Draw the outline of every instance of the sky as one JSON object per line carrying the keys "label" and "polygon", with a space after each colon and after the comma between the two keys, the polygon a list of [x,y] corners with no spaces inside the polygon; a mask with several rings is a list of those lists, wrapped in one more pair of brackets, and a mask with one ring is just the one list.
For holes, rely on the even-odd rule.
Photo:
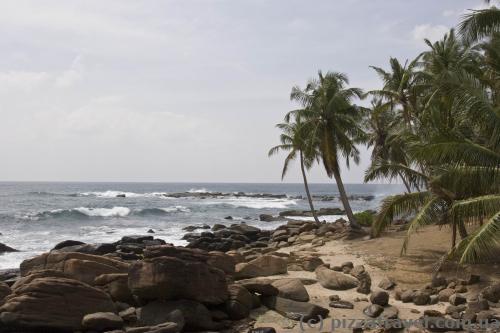
{"label": "sky", "polygon": [[[288,99],[292,85],[302,86],[321,69],[347,73],[351,85],[367,90],[379,88],[381,84],[370,65],[387,68],[390,56],[405,61],[426,49],[422,39],[437,40],[458,22],[467,9],[484,6],[482,0],[326,0],[306,1],[284,0],[225,0],[129,1],[125,0],[45,1],[3,0],[0,5],[0,180],[21,181],[280,182],[284,155],[267,158],[267,150],[278,143],[279,130],[275,128],[287,111],[298,107]],[[363,148],[361,165],[342,170],[345,183],[362,183],[370,152]],[[310,182],[329,182],[320,165],[310,171]],[[300,169],[295,165],[289,171],[286,182],[301,182]]]}

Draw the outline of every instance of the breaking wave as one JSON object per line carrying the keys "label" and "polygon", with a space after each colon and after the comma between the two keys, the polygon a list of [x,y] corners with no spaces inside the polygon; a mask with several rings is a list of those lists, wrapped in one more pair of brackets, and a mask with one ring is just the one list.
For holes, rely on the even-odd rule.
{"label": "breaking wave", "polygon": [[177,206],[161,208],[148,208],[133,210],[127,207],[116,206],[111,208],[101,208],[81,207],[70,209],[58,209],[36,213],[31,213],[18,217],[22,219],[35,220],[42,220],[54,218],[78,219],[91,218],[120,218],[132,215],[137,216],[167,215],[178,212],[189,212],[190,210],[183,206]]}

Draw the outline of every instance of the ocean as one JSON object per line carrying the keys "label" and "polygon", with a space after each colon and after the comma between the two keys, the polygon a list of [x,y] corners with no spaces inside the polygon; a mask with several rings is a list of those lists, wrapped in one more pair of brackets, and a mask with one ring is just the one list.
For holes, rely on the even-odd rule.
{"label": "ocean", "polygon": [[[263,222],[259,220],[260,213],[277,215],[280,211],[294,209],[309,210],[303,184],[201,183],[74,183],[52,182],[0,182],[0,242],[20,251],[0,255],[0,269],[17,268],[21,261],[51,249],[58,242],[70,239],[90,243],[113,242],[126,235],[146,234],[150,228],[155,232],[154,236],[177,245],[187,244],[181,239],[185,232],[181,228],[191,225],[222,223],[227,225],[243,222],[264,229],[275,228],[284,222]],[[347,193],[353,197],[351,204],[354,211],[378,208],[381,200],[388,195],[404,192],[402,185],[346,184]],[[314,202],[316,207],[342,207],[335,184],[310,184],[311,193],[316,196]],[[323,216],[323,220],[334,220],[342,216]],[[232,220],[226,219],[230,215]]]}

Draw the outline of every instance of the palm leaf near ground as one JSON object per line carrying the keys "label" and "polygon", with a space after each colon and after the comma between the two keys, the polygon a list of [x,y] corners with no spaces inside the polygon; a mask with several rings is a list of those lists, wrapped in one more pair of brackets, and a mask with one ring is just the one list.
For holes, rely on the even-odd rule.
{"label": "palm leaf near ground", "polygon": [[[407,182],[410,178],[424,187],[422,191],[402,194],[385,199],[373,225],[373,234],[378,235],[396,218],[412,216],[401,252],[406,252],[410,235],[425,225],[434,224],[450,226],[452,230],[452,248],[449,254],[464,263],[479,261],[499,249],[500,243],[500,117],[498,99],[498,79],[499,68],[496,55],[500,53],[500,45],[496,36],[476,46],[469,43],[497,32],[500,26],[500,16],[496,8],[474,12],[465,18],[460,27],[463,41],[456,37],[453,30],[437,43],[427,42],[430,50],[422,54],[422,60],[415,68],[419,79],[407,99],[415,101],[411,114],[413,118],[404,130],[398,130],[386,124],[383,145],[390,147],[388,137],[397,136],[403,141],[407,158],[405,166],[387,154],[374,159],[367,173],[367,180],[379,177],[395,177],[398,171],[405,172]],[[397,98],[394,103],[396,112],[404,113],[405,105]],[[381,131],[371,130],[372,136],[376,137]],[[372,118],[377,116],[378,110],[373,108]],[[384,82],[385,89],[390,75],[386,75]],[[457,244],[457,234],[462,238]],[[469,236],[467,227],[473,231]]]}
{"label": "palm leaf near ground", "polygon": [[306,193],[312,214],[316,222],[319,222],[313,203],[309,188],[306,174],[306,170],[310,169],[317,158],[313,143],[308,136],[309,130],[310,130],[308,125],[301,122],[299,117],[295,122],[287,122],[278,124],[277,127],[283,132],[280,136],[281,144],[270,149],[268,155],[272,156],[282,151],[289,152],[285,159],[282,174],[282,179],[284,178],[288,170],[290,162],[299,157],[302,175]]}

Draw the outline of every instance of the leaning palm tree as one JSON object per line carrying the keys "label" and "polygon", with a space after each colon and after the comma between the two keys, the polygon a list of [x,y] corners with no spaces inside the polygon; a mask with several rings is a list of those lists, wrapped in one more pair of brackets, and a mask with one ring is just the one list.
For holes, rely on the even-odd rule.
{"label": "leaning palm tree", "polygon": [[280,136],[281,144],[270,149],[268,156],[274,155],[281,151],[289,152],[285,160],[282,172],[282,180],[288,171],[289,163],[295,159],[298,154],[305,189],[311,211],[315,221],[319,222],[313,203],[309,188],[306,174],[306,170],[311,168],[317,157],[313,143],[308,136],[308,125],[301,122],[300,117],[293,122],[287,122],[276,125],[283,132]]}
{"label": "leaning palm tree", "polygon": [[353,98],[361,98],[363,94],[359,88],[345,88],[349,81],[346,75],[335,72],[328,72],[324,74],[319,70],[318,78],[309,80],[305,89],[294,87],[291,94],[291,99],[297,101],[303,105],[303,109],[290,112],[287,116],[288,120],[292,115],[303,118],[310,127],[310,135],[315,139],[318,151],[327,174],[330,178],[334,177],[336,182],[341,200],[352,228],[357,229],[362,228],[355,220],[341,176],[340,161],[344,158],[348,168],[352,159],[356,164],[360,161],[359,151],[356,145],[365,141],[365,134],[362,127],[363,110],[352,103]]}

